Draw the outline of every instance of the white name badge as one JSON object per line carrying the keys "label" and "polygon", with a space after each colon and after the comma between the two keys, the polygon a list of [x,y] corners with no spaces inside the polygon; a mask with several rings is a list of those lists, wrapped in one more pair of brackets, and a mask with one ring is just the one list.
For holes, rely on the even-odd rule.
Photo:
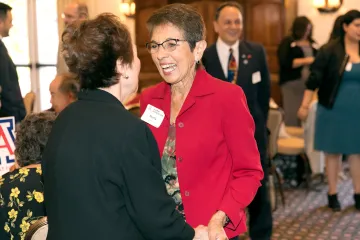
{"label": "white name badge", "polygon": [[348,62],[345,68],[345,71],[350,72],[352,68],[352,63],[350,62]]}
{"label": "white name badge", "polygon": [[151,125],[157,128],[160,126],[165,116],[164,112],[162,110],[155,107],[149,104],[148,104],[145,111],[141,117],[141,121],[142,120]]}
{"label": "white name badge", "polygon": [[258,71],[252,74],[252,82],[253,84],[257,84],[257,83],[261,82],[261,76],[260,71]]}

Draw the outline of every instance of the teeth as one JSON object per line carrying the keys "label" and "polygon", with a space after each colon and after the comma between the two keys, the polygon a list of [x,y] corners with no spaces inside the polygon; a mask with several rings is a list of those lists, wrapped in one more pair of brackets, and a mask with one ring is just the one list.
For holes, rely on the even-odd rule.
{"label": "teeth", "polygon": [[173,67],[176,65],[174,64],[168,64],[160,66],[164,69],[166,68]]}
{"label": "teeth", "polygon": [[175,64],[173,67],[165,68],[162,70],[167,73],[170,72],[174,71],[176,69]]}

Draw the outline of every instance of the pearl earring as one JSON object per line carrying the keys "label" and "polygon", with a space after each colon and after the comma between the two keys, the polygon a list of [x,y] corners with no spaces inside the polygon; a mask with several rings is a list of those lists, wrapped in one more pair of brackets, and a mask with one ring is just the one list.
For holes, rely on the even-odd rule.
{"label": "pearl earring", "polygon": [[126,79],[130,78],[129,77],[128,75],[124,74],[123,73],[123,77]]}

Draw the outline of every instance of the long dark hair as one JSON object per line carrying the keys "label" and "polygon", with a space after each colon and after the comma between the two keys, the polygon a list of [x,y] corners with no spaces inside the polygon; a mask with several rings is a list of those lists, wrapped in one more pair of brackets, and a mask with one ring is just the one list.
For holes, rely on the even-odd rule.
{"label": "long dark hair", "polygon": [[347,25],[351,24],[355,19],[360,19],[360,11],[354,9],[349,11],[344,15],[343,14],[342,20],[340,32],[340,37],[344,38],[345,34],[346,34],[344,29],[343,26],[344,24]]}
{"label": "long dark hair", "polygon": [[[298,16],[300,17],[296,17],[292,25],[291,32],[291,36],[292,36],[294,40],[299,40],[303,38],[306,32],[309,25],[313,26],[312,25],[311,21],[305,16]],[[314,42],[313,38],[312,37],[312,27],[311,30],[309,34],[308,39],[310,42]]]}
{"label": "long dark hair", "polygon": [[342,36],[341,32],[343,28],[343,21],[344,15],[341,15],[337,17],[334,23],[333,28],[328,41],[329,43],[332,39],[333,40],[338,38]]}

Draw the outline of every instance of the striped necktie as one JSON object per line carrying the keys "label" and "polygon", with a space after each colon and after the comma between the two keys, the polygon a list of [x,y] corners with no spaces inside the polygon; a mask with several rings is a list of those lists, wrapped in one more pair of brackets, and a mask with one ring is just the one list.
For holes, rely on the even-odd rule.
{"label": "striped necktie", "polygon": [[230,53],[228,63],[228,74],[227,81],[229,82],[236,83],[237,73],[237,66],[235,58],[233,54],[233,50],[231,47],[229,50]]}

